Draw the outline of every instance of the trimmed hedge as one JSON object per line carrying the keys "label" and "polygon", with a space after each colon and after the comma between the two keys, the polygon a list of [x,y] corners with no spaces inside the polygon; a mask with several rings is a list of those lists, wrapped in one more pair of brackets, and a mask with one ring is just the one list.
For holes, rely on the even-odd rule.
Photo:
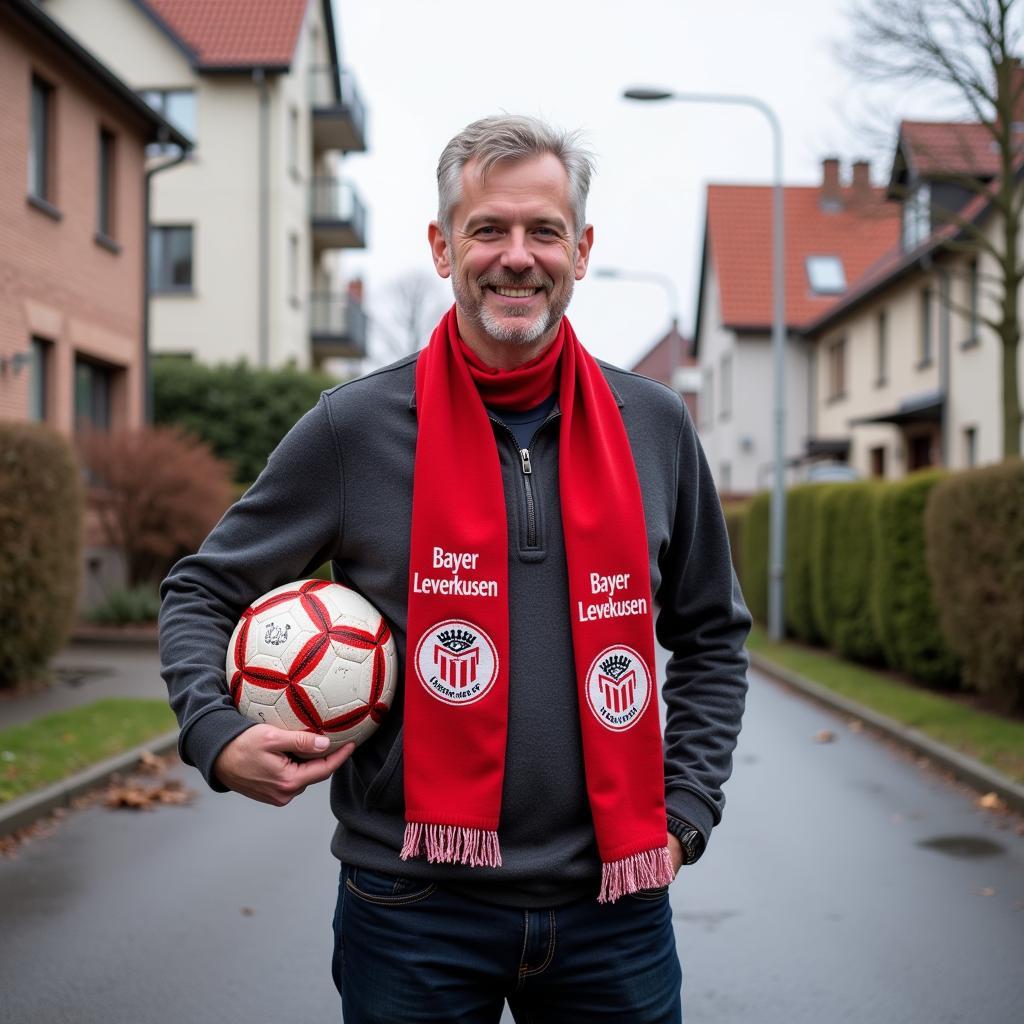
{"label": "trimmed hedge", "polygon": [[153,365],[155,423],[178,426],[209,444],[218,457],[232,464],[236,482],[254,481],[264,467],[270,453],[301,416],[316,404],[322,391],[338,383],[330,375],[290,367],[274,370],[252,368],[243,362],[212,367],[185,360],[157,358]]}
{"label": "trimmed hedge", "polygon": [[0,423],[0,623],[0,687],[12,687],[42,672],[51,656],[64,645],[73,625],[80,585],[81,565],[82,499],[79,469],[70,443],[48,427],[32,423]]}
{"label": "trimmed hedge", "polygon": [[930,492],[946,475],[940,470],[924,470],[912,474],[900,481],[889,483],[880,490],[877,506],[875,542],[876,564],[871,604],[874,625],[888,664],[935,688],[955,688],[959,681],[958,663],[943,637],[934,600],[925,555],[924,511]]}
{"label": "trimmed hedge", "polygon": [[821,484],[803,484],[789,489],[786,494],[786,529],[784,593],[786,631],[806,643],[819,643],[823,636],[815,624],[812,608],[812,570],[816,553],[815,535],[817,519],[816,508],[820,500]]}
{"label": "trimmed hedge", "polygon": [[763,624],[767,624],[768,602],[770,515],[771,492],[760,492],[749,504],[742,537],[741,576],[741,585],[744,598],[754,619]]}
{"label": "trimmed hedge", "polygon": [[938,484],[929,497],[925,513],[928,562],[943,630],[951,646],[963,661],[964,683],[991,697],[1005,710],[1024,710],[1024,461],[1015,458],[1004,463],[956,474]]}
{"label": "trimmed hedge", "polygon": [[733,566],[738,578],[742,581],[742,557],[743,531],[749,509],[749,502],[733,502],[722,506],[727,529]]}
{"label": "trimmed hedge", "polygon": [[871,611],[871,594],[876,572],[876,524],[877,504],[883,485],[873,481],[822,485],[815,508],[816,520],[814,533],[816,552],[812,567],[815,621],[829,645],[845,658],[870,663],[881,662],[883,654]]}

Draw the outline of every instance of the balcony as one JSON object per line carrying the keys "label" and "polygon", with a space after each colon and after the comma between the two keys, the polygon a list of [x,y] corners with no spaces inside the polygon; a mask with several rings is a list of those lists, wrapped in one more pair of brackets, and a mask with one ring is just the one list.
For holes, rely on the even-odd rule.
{"label": "balcony", "polygon": [[318,364],[328,358],[361,358],[366,355],[367,319],[360,302],[347,293],[314,292],[310,297],[310,333],[313,361]]}
{"label": "balcony", "polygon": [[340,150],[346,152],[366,152],[366,112],[351,73],[336,66],[314,66],[310,71],[310,100],[312,116],[314,151],[319,152],[326,150]]}
{"label": "balcony", "polygon": [[316,250],[351,248],[363,248],[366,244],[366,210],[353,186],[344,180],[328,177],[317,177],[312,179],[310,187],[310,216],[313,242]]}

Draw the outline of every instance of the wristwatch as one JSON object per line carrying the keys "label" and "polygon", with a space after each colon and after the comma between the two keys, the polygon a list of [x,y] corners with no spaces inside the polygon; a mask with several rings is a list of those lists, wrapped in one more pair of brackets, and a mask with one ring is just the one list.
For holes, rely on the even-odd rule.
{"label": "wristwatch", "polygon": [[706,843],[700,831],[683,820],[669,817],[667,823],[668,832],[677,838],[682,846],[683,854],[683,865],[690,865],[696,862],[704,852]]}

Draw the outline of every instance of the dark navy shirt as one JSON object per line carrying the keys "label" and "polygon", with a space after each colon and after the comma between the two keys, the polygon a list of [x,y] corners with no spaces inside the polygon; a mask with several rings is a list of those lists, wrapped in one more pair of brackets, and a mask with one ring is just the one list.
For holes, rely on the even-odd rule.
{"label": "dark navy shirt", "polygon": [[557,395],[553,393],[545,401],[531,409],[524,411],[498,410],[488,408],[489,414],[504,423],[514,434],[518,447],[522,449],[530,447],[533,436],[555,406]]}

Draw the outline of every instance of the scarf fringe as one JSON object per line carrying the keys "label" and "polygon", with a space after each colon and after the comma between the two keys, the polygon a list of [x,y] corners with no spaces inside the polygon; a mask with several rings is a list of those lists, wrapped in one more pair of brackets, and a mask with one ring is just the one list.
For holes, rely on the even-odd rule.
{"label": "scarf fringe", "polygon": [[406,826],[403,846],[399,857],[403,860],[425,854],[429,862],[459,863],[477,867],[500,867],[502,863],[497,832],[492,830],[410,822]]}
{"label": "scarf fringe", "polygon": [[601,889],[598,898],[599,903],[613,903],[626,894],[671,884],[674,877],[670,854],[667,846],[634,854],[628,857],[603,864]]}

